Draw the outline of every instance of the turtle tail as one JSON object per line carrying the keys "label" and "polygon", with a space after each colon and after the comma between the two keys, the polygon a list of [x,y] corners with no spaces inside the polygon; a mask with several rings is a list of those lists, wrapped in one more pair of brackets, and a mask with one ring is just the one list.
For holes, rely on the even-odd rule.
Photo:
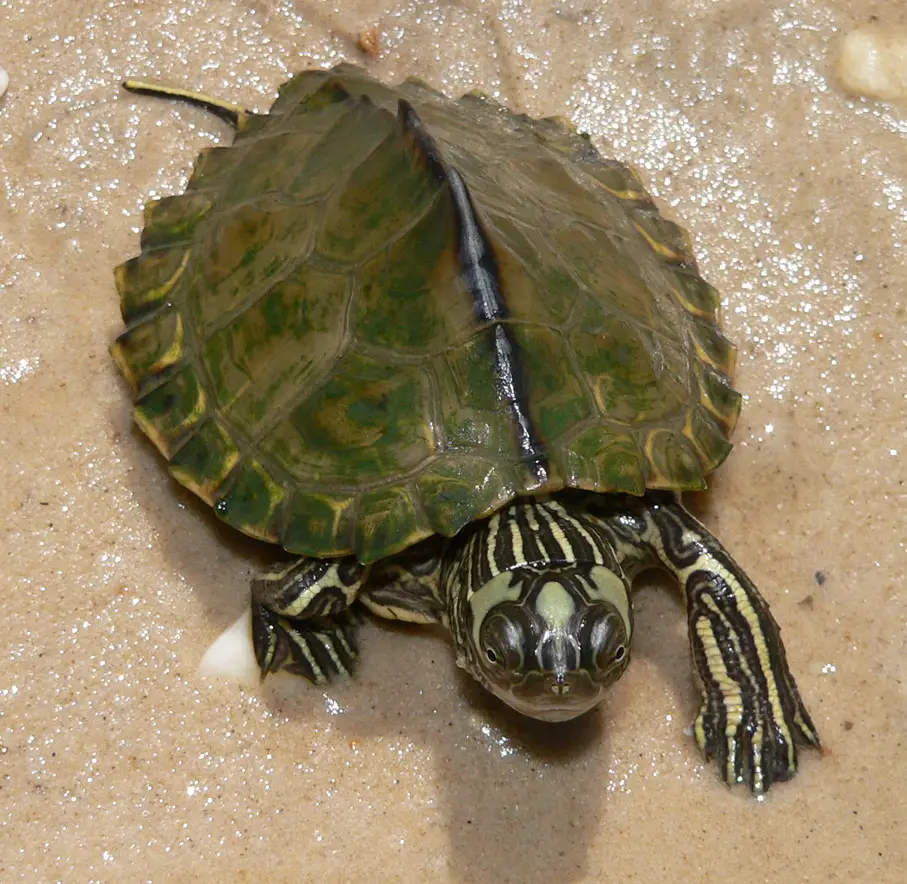
{"label": "turtle tail", "polygon": [[243,131],[251,118],[259,115],[238,105],[205,95],[180,88],[163,86],[138,80],[129,79],[122,83],[123,88],[135,94],[180,101],[199,107],[215,115],[229,124],[239,131]]}

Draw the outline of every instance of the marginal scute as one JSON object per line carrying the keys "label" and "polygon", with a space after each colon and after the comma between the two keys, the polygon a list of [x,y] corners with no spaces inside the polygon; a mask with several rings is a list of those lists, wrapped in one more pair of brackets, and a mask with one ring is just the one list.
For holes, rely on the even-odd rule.
{"label": "marginal scute", "polygon": [[705,364],[700,363],[696,368],[696,373],[700,397],[700,404],[714,416],[724,429],[725,435],[729,436],[733,430],[739,414],[742,397],[731,385],[727,376],[713,369]]}
{"label": "marginal scute", "polygon": [[215,507],[216,514],[225,522],[253,537],[276,543],[279,538],[279,527],[276,516],[286,493],[283,487],[275,481],[259,462],[251,458],[245,458],[232,470],[228,482],[218,491]]}
{"label": "marginal scute", "polygon": [[135,421],[168,460],[207,414],[205,393],[198,380],[194,366],[186,365],[160,385],[151,389],[136,404],[134,414]]}
{"label": "marginal scute", "polygon": [[571,121],[563,115],[555,115],[539,119],[535,121],[535,128],[540,131],[547,133],[553,133],[559,136],[575,136],[577,132]]}
{"label": "marginal scute", "polygon": [[344,555],[352,551],[352,500],[351,496],[296,490],[291,494],[284,508],[281,543],[289,552],[301,555],[328,557]]}
{"label": "marginal scute", "polygon": [[177,196],[169,197],[146,204],[144,213],[145,225],[141,235],[141,245],[143,250],[151,250],[181,244],[190,243],[200,222],[208,215],[213,206],[213,200],[205,193],[185,193]]}
{"label": "marginal scute", "polygon": [[683,435],[690,441],[697,453],[701,466],[706,473],[712,471],[724,461],[730,452],[732,447],[726,436],[724,430],[707,410],[700,405],[696,405],[689,409],[686,423],[683,430]]}
{"label": "marginal scute", "polygon": [[688,233],[681,227],[665,218],[656,212],[653,206],[650,210],[638,211],[634,214],[635,220],[634,225],[656,255],[670,264],[678,264],[686,266],[695,266],[692,244]]}
{"label": "marginal scute", "polygon": [[227,431],[214,418],[207,418],[170,459],[170,473],[182,484],[191,490],[209,505],[215,505],[217,492],[240,459],[240,453]]}
{"label": "marginal scute", "polygon": [[610,195],[624,201],[637,204],[638,208],[655,208],[651,198],[638,174],[632,167],[613,159],[603,157],[592,144],[588,133],[577,131],[569,121],[562,118],[546,118],[534,122],[534,129],[543,142],[566,156],[588,175]]}
{"label": "marginal scute", "polygon": [[232,147],[217,147],[202,148],[193,168],[191,176],[187,186],[187,190],[212,190],[234,171],[235,164],[243,152]]}
{"label": "marginal scute", "polygon": [[491,514],[514,496],[513,480],[507,477],[507,470],[499,464],[489,460],[463,455],[451,454],[437,460],[420,474],[417,480],[421,503],[434,532],[446,536],[452,536],[471,521]]}
{"label": "marginal scute", "polygon": [[119,336],[112,349],[112,353],[119,368],[138,396],[142,393],[146,382],[178,362],[182,358],[184,350],[184,332],[182,318],[178,310],[171,306],[154,315],[151,319],[134,326]]}
{"label": "marginal scute", "polygon": [[585,163],[584,167],[604,190],[613,196],[623,201],[636,204],[642,208],[652,205],[652,199],[635,170],[628,166],[614,161],[603,160],[596,153],[596,162],[589,161]]}
{"label": "marginal scute", "polygon": [[423,513],[417,508],[410,488],[402,484],[373,489],[362,494],[357,503],[357,519],[355,533],[355,548],[358,559],[363,563],[369,563],[386,557],[409,547],[434,533]]}
{"label": "marginal scute", "polygon": [[445,95],[433,87],[425,80],[416,76],[411,76],[406,78],[404,84],[408,91],[411,90],[425,94],[437,99],[445,100]]}
{"label": "marginal scute", "polygon": [[670,489],[683,491],[704,489],[706,484],[701,463],[690,442],[680,433],[665,429],[657,429],[649,432],[645,437],[643,448],[645,455],[646,487],[654,489]]}
{"label": "marginal scute", "polygon": [[555,116],[530,121],[530,127],[537,138],[546,146],[564,155],[578,165],[586,156],[594,157],[600,159],[590,144],[590,136],[584,132],[578,132],[574,126],[568,119],[561,116]]}
{"label": "marginal scute", "polygon": [[675,296],[683,308],[690,314],[713,322],[720,305],[720,298],[717,290],[696,273],[692,273],[682,270],[677,270],[676,277],[679,283],[679,288],[673,290]]}
{"label": "marginal scute", "polygon": [[714,323],[692,319],[687,324],[690,343],[698,358],[727,376],[732,378],[736,365],[736,348],[728,340]]}
{"label": "marginal scute", "polygon": [[646,485],[643,459],[636,439],[630,433],[619,433],[597,423],[580,433],[560,451],[561,468],[566,486],[603,493],[622,492],[638,495],[644,493]]}
{"label": "marginal scute", "polygon": [[151,253],[145,252],[116,267],[115,280],[121,301],[121,312],[125,325],[131,326],[165,303],[182,277],[191,256],[191,249],[172,248]]}
{"label": "marginal scute", "polygon": [[492,96],[483,90],[478,88],[474,88],[463,94],[457,102],[462,103],[477,102],[497,108],[502,108],[502,105]]}

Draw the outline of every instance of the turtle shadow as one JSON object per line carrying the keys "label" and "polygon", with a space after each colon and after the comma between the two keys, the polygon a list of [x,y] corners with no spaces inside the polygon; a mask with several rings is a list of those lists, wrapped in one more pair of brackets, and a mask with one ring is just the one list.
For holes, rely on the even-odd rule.
{"label": "turtle shadow", "polygon": [[457,689],[473,711],[471,716],[480,721],[467,759],[457,745],[446,740],[439,766],[445,787],[451,872],[461,881],[492,884],[509,881],[529,882],[559,880],[566,882],[588,880],[588,863],[596,833],[600,832],[606,812],[604,798],[609,778],[610,741],[606,725],[608,702],[589,713],[569,722],[549,723],[529,719],[509,709],[464,673],[458,673]]}
{"label": "turtle shadow", "polygon": [[[349,741],[380,738],[394,747],[412,745],[432,760],[432,783],[438,794],[428,825],[441,828],[448,845],[443,871],[464,884],[499,884],[503,882],[579,882],[590,878],[588,864],[594,839],[602,828],[609,774],[610,743],[607,730],[608,702],[576,720],[554,724],[531,720],[511,710],[455,666],[449,640],[442,629],[376,622],[369,617],[361,631],[359,672],[331,694],[345,709],[337,724]],[[305,718],[309,685],[278,678],[266,701],[282,714]]]}

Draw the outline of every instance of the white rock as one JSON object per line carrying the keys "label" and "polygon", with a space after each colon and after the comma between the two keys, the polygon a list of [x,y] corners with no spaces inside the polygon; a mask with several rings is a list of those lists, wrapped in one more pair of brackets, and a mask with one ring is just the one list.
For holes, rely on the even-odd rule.
{"label": "white rock", "polygon": [[7,72],[0,66],[0,97],[2,97],[7,90],[9,83],[9,77]]}
{"label": "white rock", "polygon": [[251,639],[251,609],[247,608],[245,612],[212,643],[203,656],[199,666],[199,674],[206,677],[232,681],[249,686],[257,685],[261,679]]}
{"label": "white rock", "polygon": [[907,30],[874,26],[866,26],[855,30],[844,39],[837,62],[837,74],[845,90],[856,96],[890,101],[907,100]]}

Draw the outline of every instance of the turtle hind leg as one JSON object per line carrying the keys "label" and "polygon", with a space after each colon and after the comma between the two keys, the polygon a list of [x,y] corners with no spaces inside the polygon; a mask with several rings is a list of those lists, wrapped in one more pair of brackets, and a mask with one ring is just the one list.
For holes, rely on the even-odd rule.
{"label": "turtle hind leg", "polygon": [[395,556],[377,563],[370,573],[368,582],[358,598],[371,613],[386,619],[422,624],[444,622],[445,614],[440,587],[440,581],[445,540],[439,537],[432,537]]}
{"label": "turtle hind leg", "polygon": [[252,582],[252,638],[255,655],[262,676],[281,670],[301,676],[316,684],[323,684],[335,675],[350,674],[356,654],[352,617],[349,609],[368,573],[368,568],[350,557],[331,561],[304,557],[299,559],[281,571],[263,576]]}

